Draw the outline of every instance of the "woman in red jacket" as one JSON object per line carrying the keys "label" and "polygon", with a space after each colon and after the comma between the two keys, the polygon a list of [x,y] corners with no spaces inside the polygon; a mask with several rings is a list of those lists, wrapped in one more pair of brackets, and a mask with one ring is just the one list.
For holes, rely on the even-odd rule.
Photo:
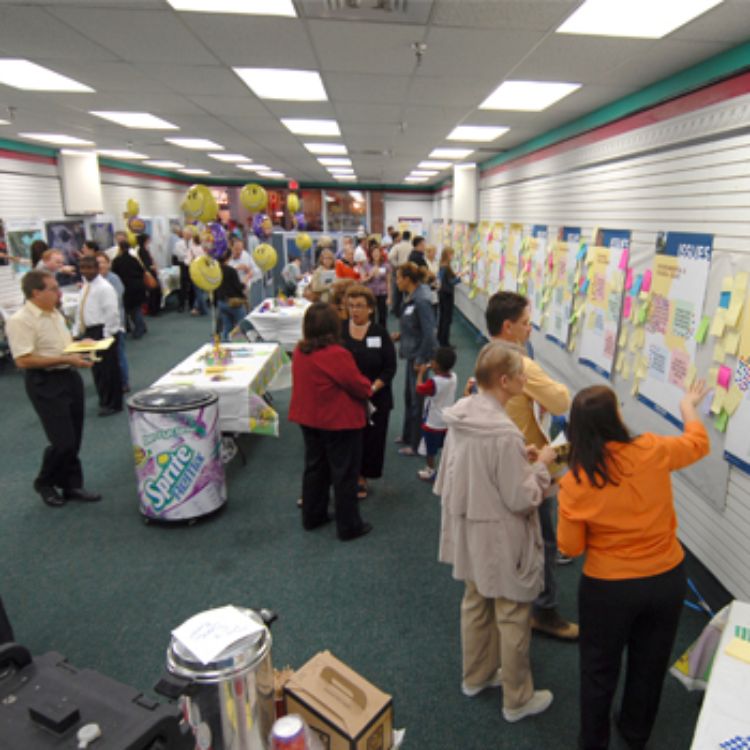
{"label": "woman in red jacket", "polygon": [[318,302],[311,305],[306,312],[303,324],[303,337],[294,352],[292,362],[293,385],[289,414],[289,420],[300,424],[305,442],[305,459],[302,514],[304,529],[311,530],[328,522],[329,487],[333,485],[338,538],[344,541],[355,539],[370,532],[373,526],[361,520],[356,495],[362,448],[362,431],[366,423],[366,402],[372,391],[372,384],[359,370],[351,353],[339,344],[341,324],[335,308],[325,303]]}

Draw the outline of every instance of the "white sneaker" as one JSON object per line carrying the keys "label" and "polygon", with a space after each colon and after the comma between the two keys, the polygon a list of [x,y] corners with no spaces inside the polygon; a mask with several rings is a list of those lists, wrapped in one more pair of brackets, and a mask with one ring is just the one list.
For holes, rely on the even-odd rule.
{"label": "white sneaker", "polygon": [[436,476],[436,469],[427,467],[417,471],[418,476],[421,480],[428,481],[433,481]]}
{"label": "white sneaker", "polygon": [[511,723],[519,721],[527,717],[542,713],[550,706],[553,700],[553,695],[551,691],[547,690],[539,690],[534,692],[533,696],[527,703],[520,707],[513,709],[503,708],[502,713],[503,717],[506,721]]}
{"label": "white sneaker", "polygon": [[486,689],[498,687],[502,686],[502,669],[498,669],[496,673],[488,680],[480,685],[474,686],[467,685],[467,683],[462,681],[461,690],[464,695],[468,697],[475,697]]}

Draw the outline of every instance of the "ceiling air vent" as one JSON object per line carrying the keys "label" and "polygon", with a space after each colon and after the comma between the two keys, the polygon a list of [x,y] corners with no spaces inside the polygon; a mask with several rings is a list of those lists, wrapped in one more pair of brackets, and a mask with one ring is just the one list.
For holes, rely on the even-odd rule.
{"label": "ceiling air vent", "polygon": [[423,25],[427,23],[434,0],[300,0],[299,4],[306,18],[324,18],[340,20],[393,22]]}

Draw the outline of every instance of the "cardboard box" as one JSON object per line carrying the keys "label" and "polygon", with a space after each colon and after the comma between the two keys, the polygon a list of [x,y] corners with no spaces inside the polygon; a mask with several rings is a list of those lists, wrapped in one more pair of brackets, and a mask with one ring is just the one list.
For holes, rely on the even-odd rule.
{"label": "cardboard box", "polygon": [[328,651],[324,651],[317,654],[295,673],[284,687],[287,714],[299,713],[319,738],[324,750],[388,750],[392,747],[393,717],[392,699],[347,666]]}

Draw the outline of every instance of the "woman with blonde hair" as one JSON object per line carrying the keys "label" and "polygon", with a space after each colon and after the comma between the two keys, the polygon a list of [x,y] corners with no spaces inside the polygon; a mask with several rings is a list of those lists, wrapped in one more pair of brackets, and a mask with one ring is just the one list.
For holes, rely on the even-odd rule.
{"label": "woman with blonde hair", "polygon": [[510,723],[547,710],[553,698],[551,691],[534,689],[530,665],[531,620],[533,601],[543,588],[544,556],[538,510],[552,481],[547,467],[555,460],[555,449],[526,446],[523,436],[505,411],[506,402],[522,393],[526,381],[521,355],[500,342],[487,343],[477,358],[475,375],[479,392],[464,398],[442,412],[448,430],[434,491],[441,496],[442,516],[439,560],[453,565],[453,578],[464,581],[465,589],[461,609],[461,631],[463,671],[462,692],[471,698],[488,688],[503,686],[502,715]]}
{"label": "woman with blonde hair", "polygon": [[321,250],[318,259],[318,264],[312,275],[311,281],[305,292],[305,297],[311,301],[329,302],[331,286],[335,279],[335,257],[331,249],[327,248]]}

